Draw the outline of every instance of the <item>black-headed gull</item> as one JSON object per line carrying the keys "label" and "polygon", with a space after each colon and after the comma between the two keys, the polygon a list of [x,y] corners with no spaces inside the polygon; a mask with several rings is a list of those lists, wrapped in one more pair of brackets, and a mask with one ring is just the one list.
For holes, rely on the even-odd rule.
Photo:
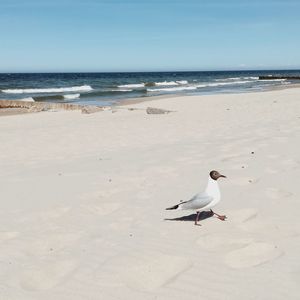
{"label": "black-headed gull", "polygon": [[222,175],[217,171],[212,170],[209,175],[207,186],[204,192],[200,192],[187,201],[183,201],[178,204],[165,209],[170,210],[196,210],[197,212],[195,221],[195,225],[198,225],[199,217],[201,212],[210,209],[212,214],[217,216],[220,220],[224,221],[227,217],[225,215],[221,215],[214,213],[211,209],[213,207],[220,201],[221,197],[219,186],[217,180],[221,177],[226,178],[226,176]]}

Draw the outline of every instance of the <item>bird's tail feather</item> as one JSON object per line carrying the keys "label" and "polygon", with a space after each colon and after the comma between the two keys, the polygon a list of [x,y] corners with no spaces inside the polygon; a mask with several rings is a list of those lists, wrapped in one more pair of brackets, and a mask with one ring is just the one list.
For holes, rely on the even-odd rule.
{"label": "bird's tail feather", "polygon": [[178,204],[171,207],[165,209],[167,210],[171,210],[178,209],[179,205]]}

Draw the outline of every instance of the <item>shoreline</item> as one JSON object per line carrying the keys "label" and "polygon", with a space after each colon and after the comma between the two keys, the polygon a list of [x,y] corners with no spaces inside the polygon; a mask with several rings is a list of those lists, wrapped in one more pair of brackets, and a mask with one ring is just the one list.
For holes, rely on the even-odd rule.
{"label": "shoreline", "polygon": [[[247,94],[268,92],[271,91],[299,88],[300,84],[296,83],[290,85],[282,86],[273,86],[260,91],[245,91],[233,93],[220,93],[198,94],[193,95],[191,94],[173,94],[153,96],[133,98],[124,99],[110,106],[102,106],[105,107],[110,107],[111,109],[115,108],[119,106],[126,106],[141,103],[154,101],[163,99],[183,97],[201,97],[205,96],[226,95]],[[43,104],[45,107],[50,106],[57,106],[57,108],[65,106],[73,106],[75,107],[78,106],[80,110],[83,107],[101,107],[96,105],[81,104],[79,105],[75,103],[70,102],[70,103],[43,102],[37,102],[39,101],[34,102],[12,101],[15,102],[20,102],[20,104],[28,103],[34,105],[36,102],[40,106]],[[40,112],[38,111],[31,111],[25,108],[11,107],[4,107],[6,108],[0,107],[0,116],[6,116],[22,114],[27,113]],[[11,102],[11,100],[0,99],[0,101],[6,101]]]}
{"label": "shoreline", "polygon": [[[273,86],[260,91],[245,91],[233,93],[218,93],[196,94],[175,94],[163,95],[147,97],[136,98],[121,100],[123,101],[119,103],[119,106],[134,104],[142,103],[145,102],[171,98],[186,97],[203,97],[207,96],[228,95],[237,95],[262,93],[267,92],[281,90],[297,88],[300,88],[300,83],[294,83],[296,84],[292,84],[283,86]],[[144,100],[142,99],[147,98]]]}

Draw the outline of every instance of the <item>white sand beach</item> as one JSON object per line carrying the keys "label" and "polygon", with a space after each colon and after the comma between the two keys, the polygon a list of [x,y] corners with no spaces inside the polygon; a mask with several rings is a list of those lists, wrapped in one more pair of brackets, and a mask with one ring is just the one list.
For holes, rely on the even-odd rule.
{"label": "white sand beach", "polygon": [[[45,112],[4,116],[0,117],[0,243],[0,299],[11,300],[140,299],[146,300],[219,299],[290,299],[299,299],[300,265],[300,184],[300,88],[253,93],[172,97],[128,105],[113,111],[109,110],[91,114],[82,114],[78,111]],[[166,211],[165,208],[187,199],[205,188],[209,171],[217,169],[228,178],[219,180],[223,199],[213,210],[228,217],[224,222],[212,217],[200,221],[201,226],[194,226],[195,213],[187,211]],[[145,108],[150,106],[174,111],[163,115],[146,115]],[[128,106],[139,110],[127,110]]]}

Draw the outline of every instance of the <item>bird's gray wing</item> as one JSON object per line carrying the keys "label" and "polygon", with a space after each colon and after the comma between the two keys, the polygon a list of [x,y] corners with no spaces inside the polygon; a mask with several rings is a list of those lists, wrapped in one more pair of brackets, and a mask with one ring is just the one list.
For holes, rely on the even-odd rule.
{"label": "bird's gray wing", "polygon": [[179,205],[181,209],[199,209],[203,208],[209,204],[213,199],[210,195],[209,197],[204,191],[203,193],[199,193],[194,196],[189,200],[184,202],[181,202]]}

